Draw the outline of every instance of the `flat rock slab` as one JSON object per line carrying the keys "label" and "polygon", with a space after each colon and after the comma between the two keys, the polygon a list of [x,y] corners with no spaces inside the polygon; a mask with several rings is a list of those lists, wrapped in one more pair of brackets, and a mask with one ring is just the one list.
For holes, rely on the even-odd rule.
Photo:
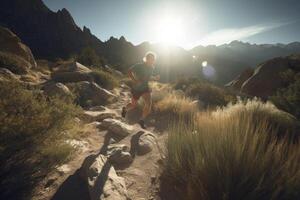
{"label": "flat rock slab", "polygon": [[116,174],[114,167],[110,164],[105,156],[100,154],[101,155],[92,155],[86,158],[80,170],[80,177],[86,182],[91,200],[127,200],[128,198],[127,191],[124,179]]}
{"label": "flat rock slab", "polygon": [[109,119],[104,119],[102,122],[102,127],[107,128],[107,130],[120,137],[125,137],[127,136],[134,131],[134,127],[130,125],[124,123],[116,119],[107,118]]}
{"label": "flat rock slab", "polygon": [[96,111],[92,111],[88,110],[90,111],[84,111],[83,115],[82,117],[84,121],[88,122],[99,121],[103,121],[104,119],[111,118],[115,118],[119,115],[114,111],[112,110]]}

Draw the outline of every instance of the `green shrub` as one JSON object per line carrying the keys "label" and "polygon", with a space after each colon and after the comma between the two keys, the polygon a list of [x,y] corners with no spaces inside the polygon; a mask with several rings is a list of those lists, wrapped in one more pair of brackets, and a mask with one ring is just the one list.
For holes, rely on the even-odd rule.
{"label": "green shrub", "polygon": [[175,89],[179,89],[184,91],[187,96],[196,99],[200,100],[204,107],[209,107],[224,106],[228,104],[230,102],[234,102],[236,101],[236,97],[223,89],[214,85],[211,83],[194,78],[189,78],[191,79],[182,79],[178,80],[174,86]]}
{"label": "green shrub", "polygon": [[98,55],[94,49],[90,47],[87,47],[83,49],[78,56],[77,59],[78,62],[83,64],[87,66],[98,66],[98,67],[103,65],[106,64],[106,60],[102,57]]}
{"label": "green shrub", "polygon": [[205,112],[200,114],[195,115],[194,119],[188,124],[185,122],[174,123],[169,132],[167,143],[167,153],[162,180],[162,189],[166,185],[171,186],[176,193],[177,199],[204,199],[300,199],[300,145],[289,143],[286,138],[279,140],[275,137],[276,133],[271,132],[277,130],[270,121],[267,116],[279,115],[274,106],[256,101],[252,101],[245,104],[241,102],[235,107],[230,106],[212,113]]}
{"label": "green shrub", "polygon": [[284,79],[287,86],[287,87],[282,88],[278,89],[276,94],[270,97],[270,99],[275,105],[281,109],[286,111],[294,115],[299,119],[300,119],[300,73],[294,74],[293,75],[291,71],[289,71],[284,74],[286,78]]}
{"label": "green shrub", "polygon": [[100,70],[94,69],[92,73],[91,71],[91,75],[96,83],[102,87],[108,89],[112,89],[118,85],[118,81],[114,76],[107,72]]}
{"label": "green shrub", "polygon": [[[24,191],[29,191],[24,187],[31,187],[31,184],[34,184],[34,174],[41,173],[45,173],[55,165],[64,162],[70,155],[75,148],[66,143],[66,140],[73,137],[76,133],[77,129],[74,118],[79,113],[79,109],[69,102],[54,98],[47,98],[37,90],[29,90],[24,86],[19,83],[5,81],[0,83],[0,159],[1,165],[0,169],[1,185],[0,194],[18,195]],[[4,196],[0,195],[1,199]]]}
{"label": "green shrub", "polygon": [[2,52],[0,50],[0,66],[8,69],[14,73],[19,74],[25,74],[27,71],[27,67],[28,69],[30,65],[31,64],[22,58],[16,55],[8,53]]}

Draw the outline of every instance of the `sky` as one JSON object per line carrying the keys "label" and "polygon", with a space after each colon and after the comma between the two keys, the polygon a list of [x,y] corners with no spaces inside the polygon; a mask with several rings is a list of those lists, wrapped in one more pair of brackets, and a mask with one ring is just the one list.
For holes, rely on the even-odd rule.
{"label": "sky", "polygon": [[136,45],[145,41],[156,43],[158,42],[180,46],[184,48],[189,49],[198,45],[219,45],[236,40],[253,43],[288,43],[300,40],[300,0],[87,0],[43,0],[46,5],[53,11],[60,9],[65,8],[70,12],[78,26],[90,28],[91,32],[104,42],[112,36],[117,37],[123,36],[129,41]]}

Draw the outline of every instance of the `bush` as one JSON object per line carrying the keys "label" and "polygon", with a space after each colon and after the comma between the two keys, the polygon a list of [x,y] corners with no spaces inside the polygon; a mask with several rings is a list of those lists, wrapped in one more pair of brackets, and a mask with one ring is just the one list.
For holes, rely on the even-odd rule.
{"label": "bush", "polygon": [[291,71],[287,71],[287,72],[283,74],[286,78],[284,79],[287,86],[287,87],[282,88],[277,90],[276,94],[270,97],[270,100],[277,106],[281,109],[286,111],[294,115],[299,119],[300,119],[300,73],[294,74],[293,75]]}
{"label": "bush", "polygon": [[205,108],[209,107],[224,106],[228,104],[230,102],[235,102],[236,100],[235,96],[231,94],[223,89],[216,86],[208,82],[202,81],[198,79],[193,78],[191,79],[182,79],[177,82],[173,88],[183,90],[188,97],[199,99]]}
{"label": "bush", "polygon": [[74,149],[69,145],[65,143],[67,138],[72,138],[76,131],[76,125],[73,118],[78,114],[79,109],[72,104],[56,98],[49,99],[38,91],[27,90],[26,87],[16,82],[1,82],[0,87],[0,154],[1,170],[0,174],[1,180],[1,194],[5,195],[8,189],[10,195],[17,195],[21,193],[25,187],[30,187],[31,184],[34,184],[33,178],[33,174],[44,173],[49,169],[55,165],[64,162],[70,155]]}
{"label": "bush", "polygon": [[166,185],[179,190],[168,192],[167,197],[171,192],[176,192],[174,196],[178,199],[266,199],[300,199],[300,149],[299,145],[290,143],[285,138],[280,140],[275,137],[276,133],[271,133],[277,129],[269,121],[267,116],[279,115],[275,107],[256,101],[252,101],[245,104],[241,102],[236,105],[230,106],[212,113],[204,112],[206,113],[196,114],[189,124],[185,122],[174,123],[169,132],[167,144],[167,151],[166,162],[162,179],[162,189],[166,188]]}
{"label": "bush", "polygon": [[92,76],[94,81],[99,85],[104,88],[108,89],[112,89],[118,85],[118,81],[114,76],[107,72],[100,70],[95,69],[93,70],[95,71],[91,72],[91,76]]}
{"label": "bush", "polygon": [[94,49],[90,47],[85,47],[78,56],[77,61],[78,59],[78,62],[83,64],[87,66],[98,66],[98,67],[103,65],[107,63],[106,62],[104,58],[99,56]]}
{"label": "bush", "polygon": [[163,116],[172,121],[182,119],[186,121],[190,120],[193,114],[193,113],[197,112],[198,108],[197,109],[197,104],[190,99],[186,97],[173,93],[167,93],[163,98],[154,103],[154,108],[155,114],[160,115],[158,116]]}
{"label": "bush", "polygon": [[0,50],[0,66],[8,69],[14,73],[17,74],[24,74],[26,73],[28,68],[31,66],[29,62],[28,62],[22,58],[16,55],[8,53],[2,52]]}

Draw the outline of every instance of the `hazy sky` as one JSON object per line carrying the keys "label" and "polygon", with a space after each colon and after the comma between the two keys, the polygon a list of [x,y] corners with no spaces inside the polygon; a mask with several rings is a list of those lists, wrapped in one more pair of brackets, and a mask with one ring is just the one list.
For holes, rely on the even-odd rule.
{"label": "hazy sky", "polygon": [[240,40],[255,43],[287,43],[295,41],[300,41],[300,0],[87,0],[44,0],[47,6],[54,11],[64,8],[68,9],[80,27],[86,26],[92,30],[90,31],[103,41],[107,40],[110,36],[119,37],[123,35],[128,40],[135,44],[138,44],[144,41],[157,42],[164,42],[177,45],[188,48],[201,44],[203,45],[214,44],[218,45],[229,42],[233,40]]}

